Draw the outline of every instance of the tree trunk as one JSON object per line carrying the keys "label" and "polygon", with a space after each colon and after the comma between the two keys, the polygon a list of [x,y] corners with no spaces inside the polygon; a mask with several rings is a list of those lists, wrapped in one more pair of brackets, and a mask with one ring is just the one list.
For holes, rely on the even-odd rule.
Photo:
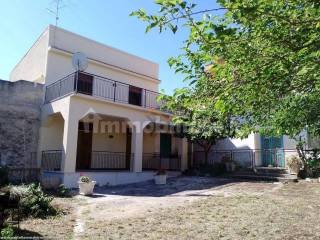
{"label": "tree trunk", "polygon": [[206,148],[205,150],[205,165],[208,166],[209,165],[208,160],[208,154],[209,152]]}

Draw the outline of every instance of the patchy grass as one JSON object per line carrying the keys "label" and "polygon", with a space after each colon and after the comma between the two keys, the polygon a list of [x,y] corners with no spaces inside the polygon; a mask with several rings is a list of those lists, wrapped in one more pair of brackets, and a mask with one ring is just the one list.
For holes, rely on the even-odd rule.
{"label": "patchy grass", "polygon": [[20,225],[21,230],[19,235],[28,237],[33,236],[46,238],[61,239],[73,239],[73,229],[75,225],[75,216],[74,212],[78,204],[78,200],[74,198],[55,198],[52,203],[55,208],[59,209],[59,215],[45,219],[33,218],[29,218],[23,221]]}
{"label": "patchy grass", "polygon": [[[319,222],[320,210],[320,184],[305,183],[287,184],[261,195],[247,194],[245,190],[240,194],[203,196],[195,201],[168,208],[164,207],[156,211],[140,210],[145,214],[134,216],[130,215],[119,219],[96,219],[86,211],[82,211],[82,216],[85,221],[85,229],[78,238],[83,239],[198,239],[320,239],[320,226]],[[22,227],[46,237],[64,238],[69,239],[74,237],[73,230],[75,223],[75,214],[79,205],[79,199],[58,199],[57,203],[66,208],[69,214],[46,220],[28,220],[22,224]]]}

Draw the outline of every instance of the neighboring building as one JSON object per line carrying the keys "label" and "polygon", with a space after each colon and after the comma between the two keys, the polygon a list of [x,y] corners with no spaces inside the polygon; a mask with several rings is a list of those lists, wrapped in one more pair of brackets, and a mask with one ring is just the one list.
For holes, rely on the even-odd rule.
{"label": "neighboring building", "polygon": [[36,155],[38,144],[38,135],[40,124],[40,108],[43,102],[43,84],[36,84],[26,81],[20,81],[12,82],[0,80],[0,94],[1,98],[0,105],[0,165],[6,165],[17,168],[32,167],[37,167]]}
{"label": "neighboring building", "polygon": [[[267,166],[286,168],[286,161],[289,156],[293,155],[297,155],[296,147],[297,141],[285,135],[280,137],[266,137],[258,133],[254,134],[253,133],[244,139],[230,139],[230,138],[222,140],[212,147],[209,156],[209,161],[219,162],[226,155],[243,167],[269,167]],[[194,149],[195,160],[199,164],[204,163],[204,154],[199,146],[195,146]],[[308,146],[311,144],[305,131],[298,136],[302,140],[306,142]]]}
{"label": "neighboring building", "polygon": [[[157,99],[159,87],[158,70],[158,64],[105,45],[56,27],[50,25],[12,71],[10,78],[13,82],[22,79],[32,82],[44,84],[45,92],[44,103],[41,108],[41,125],[39,134],[38,155],[38,163],[44,171],[44,176],[56,176],[68,187],[76,187],[80,174],[88,175],[97,181],[100,185],[111,184],[121,184],[141,181],[153,178],[154,170],[161,167],[174,171],[179,171],[187,169],[188,145],[187,140],[174,137],[169,128],[171,117],[169,113],[161,111]],[[83,52],[88,57],[88,66],[85,72],[76,72],[72,64],[72,55],[77,52]],[[153,129],[163,129],[159,132]]]}

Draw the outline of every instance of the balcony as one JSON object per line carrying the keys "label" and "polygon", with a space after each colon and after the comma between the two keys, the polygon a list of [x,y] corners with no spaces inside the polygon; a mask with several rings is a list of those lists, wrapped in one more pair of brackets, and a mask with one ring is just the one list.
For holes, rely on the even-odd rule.
{"label": "balcony", "polygon": [[92,96],[109,101],[120,103],[129,104],[142,107],[144,108],[160,110],[163,103],[157,99],[160,94],[156,92],[127,84],[107,78],[84,72],[75,72],[65,77],[46,87],[45,98],[45,103],[49,103],[72,94],[78,94],[76,93]]}

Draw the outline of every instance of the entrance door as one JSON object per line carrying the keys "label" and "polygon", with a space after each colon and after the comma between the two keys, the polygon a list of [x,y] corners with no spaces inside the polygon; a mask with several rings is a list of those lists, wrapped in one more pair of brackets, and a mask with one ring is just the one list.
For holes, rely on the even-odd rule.
{"label": "entrance door", "polygon": [[160,136],[160,157],[163,158],[169,158],[171,154],[171,148],[172,144],[171,138],[171,134],[163,133],[161,133]]}
{"label": "entrance door", "polygon": [[91,163],[92,144],[93,124],[91,123],[87,123],[79,122],[78,136],[77,149],[77,162],[76,166],[77,170],[79,170],[90,169]]}
{"label": "entrance door", "polygon": [[262,154],[262,161],[264,166],[268,166],[271,165],[277,167],[284,167],[285,165],[284,156],[283,141],[283,137],[269,137],[261,136]]}

